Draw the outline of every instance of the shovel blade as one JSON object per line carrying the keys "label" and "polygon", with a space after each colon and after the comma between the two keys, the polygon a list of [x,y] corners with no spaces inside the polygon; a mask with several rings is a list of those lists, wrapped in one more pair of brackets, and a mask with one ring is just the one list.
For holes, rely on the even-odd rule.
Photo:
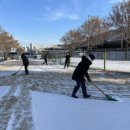
{"label": "shovel blade", "polygon": [[119,97],[110,95],[106,95],[106,98],[110,101],[120,101],[120,98]]}
{"label": "shovel blade", "polygon": [[12,75],[12,76],[17,74],[15,73],[13,74]]}

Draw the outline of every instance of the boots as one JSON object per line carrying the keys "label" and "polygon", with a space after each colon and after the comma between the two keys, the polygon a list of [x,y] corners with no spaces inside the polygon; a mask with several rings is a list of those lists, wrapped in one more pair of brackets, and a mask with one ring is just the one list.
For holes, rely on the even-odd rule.
{"label": "boots", "polygon": [[78,96],[76,96],[76,94],[79,88],[79,86],[75,86],[72,93],[72,97],[74,98],[78,98]]}
{"label": "boots", "polygon": [[[76,94],[80,86],[75,86],[72,93],[72,97],[74,98],[78,98],[78,96],[76,96]],[[92,96],[88,94],[87,95],[86,87],[82,87],[83,96],[84,98],[88,98]]]}
{"label": "boots", "polygon": [[78,98],[78,96],[72,94],[73,99],[74,98]]}
{"label": "boots", "polygon": [[83,98],[88,98],[92,96],[87,94],[83,96],[85,97]]}

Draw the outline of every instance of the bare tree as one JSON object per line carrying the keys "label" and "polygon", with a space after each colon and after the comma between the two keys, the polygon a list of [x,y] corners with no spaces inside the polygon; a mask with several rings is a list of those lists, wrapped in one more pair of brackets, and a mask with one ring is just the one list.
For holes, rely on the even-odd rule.
{"label": "bare tree", "polygon": [[9,35],[9,33],[5,31],[2,30],[0,33],[0,47],[1,51],[7,53],[11,51],[11,48],[17,48],[15,49],[20,48],[20,43],[18,43],[18,41],[14,39],[12,35]]}
{"label": "bare tree", "polygon": [[20,46],[15,50],[19,53],[18,54],[22,55],[21,54],[26,51],[25,50],[25,49]]}
{"label": "bare tree", "polygon": [[[103,19],[98,18],[100,17],[94,16],[89,16],[87,20],[77,29],[73,30],[71,30],[62,37],[61,40],[63,43],[73,49],[80,45],[85,46],[83,45],[87,46],[88,51],[91,50],[96,47],[100,44],[104,42],[107,38],[112,37],[111,32],[114,32],[114,35],[121,37],[121,47],[122,49],[124,45],[123,44],[124,40],[126,43],[126,48],[128,48],[130,43],[130,0],[123,0],[123,1],[113,6],[111,11],[109,15]],[[116,28],[114,29],[112,31],[112,28]]]}
{"label": "bare tree", "polygon": [[71,30],[62,37],[61,40],[70,50],[74,50],[75,48],[79,46],[83,39],[84,38],[83,35],[81,35],[80,31],[77,29],[78,30],[74,29],[76,30]]}
{"label": "bare tree", "polygon": [[88,48],[86,49],[89,51],[93,50],[91,49],[97,47],[97,45],[103,43],[106,38],[108,34],[108,31],[110,27],[110,23],[108,22],[106,18],[102,19],[101,19],[98,17],[93,16],[92,18],[92,16],[84,22],[79,28],[74,30],[75,29],[68,31],[70,32],[68,32],[60,39],[70,50],[74,50],[76,48],[81,47],[83,48],[84,46]]}
{"label": "bare tree", "polygon": [[130,43],[130,0],[126,1],[127,0],[123,0],[122,2],[117,4],[113,6],[110,14],[109,14],[111,21],[112,19],[113,27],[114,25],[117,31],[117,34],[121,36],[121,48],[123,48],[123,41],[126,41],[126,47],[127,49]]}
{"label": "bare tree", "polygon": [[81,31],[86,38],[86,46],[88,47],[88,51],[91,50],[93,49],[91,48],[97,47],[97,45],[102,43],[106,37],[109,29],[110,27],[110,26],[106,20],[104,19],[100,19],[100,18],[95,16],[91,16],[86,22],[81,25],[81,30],[83,31]]}

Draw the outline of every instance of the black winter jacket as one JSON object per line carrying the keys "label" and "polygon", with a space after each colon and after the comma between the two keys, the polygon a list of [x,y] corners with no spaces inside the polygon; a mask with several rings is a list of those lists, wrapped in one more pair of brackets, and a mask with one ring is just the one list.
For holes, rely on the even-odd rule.
{"label": "black winter jacket", "polygon": [[70,59],[71,55],[70,54],[66,54],[65,57],[65,62],[70,62]]}
{"label": "black winter jacket", "polygon": [[24,55],[22,55],[21,58],[23,62],[24,65],[29,65],[29,61],[27,57]]}
{"label": "black winter jacket", "polygon": [[83,55],[82,60],[77,66],[73,73],[72,78],[73,80],[77,81],[81,81],[81,82],[85,80],[84,76],[86,76],[86,77],[89,81],[90,78],[88,72],[89,67],[92,63],[89,59],[84,56]]}

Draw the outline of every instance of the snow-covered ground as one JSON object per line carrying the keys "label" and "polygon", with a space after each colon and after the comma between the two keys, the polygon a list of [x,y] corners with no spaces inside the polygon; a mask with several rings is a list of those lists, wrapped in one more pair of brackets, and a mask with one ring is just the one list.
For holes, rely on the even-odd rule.
{"label": "snow-covered ground", "polygon": [[[113,71],[126,72],[130,72],[130,61],[120,61],[110,60],[106,60],[106,70]],[[99,69],[104,69],[104,60],[102,60],[96,59],[95,61],[94,59],[92,66],[90,67],[94,68]],[[77,63],[80,62],[81,59],[79,58],[71,58],[71,65],[75,66],[75,65],[79,64]]]}
{"label": "snow-covered ground", "polygon": [[[29,75],[24,75],[24,69],[23,67],[17,75],[11,75],[19,69],[22,61],[9,61],[1,64],[0,67],[0,130],[64,130],[129,130],[130,128],[129,124],[130,116],[129,105],[130,107],[130,74],[121,72],[106,72],[99,70],[93,69],[89,71],[91,77],[97,86],[99,86],[105,93],[119,96],[123,101],[109,101],[90,83],[86,82],[86,84],[88,91],[93,97],[89,99],[83,99],[81,89],[78,91],[77,95],[80,98],[76,99],[72,98],[71,95],[75,82],[71,78],[72,74],[74,70],[74,67],[71,67],[67,69],[64,69],[63,65],[54,64],[50,63],[49,65],[41,65],[42,61],[40,60],[34,60],[29,67]],[[100,68],[100,61],[96,60],[92,67],[96,68]],[[109,64],[111,69],[117,66],[116,68],[120,65],[121,67],[121,62],[117,62],[117,64],[113,65]],[[129,64],[125,64],[124,70],[130,69]],[[75,66],[77,64],[72,64]]]}
{"label": "snow-covered ground", "polygon": [[130,128],[129,123],[130,117],[127,115],[130,115],[129,106],[130,108],[130,103],[129,99],[125,99],[124,103],[116,102],[105,101],[86,99],[87,100],[81,99],[73,99],[70,97],[65,96],[61,95],[46,93],[33,92],[32,95],[33,114],[34,120],[34,124],[36,129],[39,130],[45,129],[46,130],[129,130]]}

